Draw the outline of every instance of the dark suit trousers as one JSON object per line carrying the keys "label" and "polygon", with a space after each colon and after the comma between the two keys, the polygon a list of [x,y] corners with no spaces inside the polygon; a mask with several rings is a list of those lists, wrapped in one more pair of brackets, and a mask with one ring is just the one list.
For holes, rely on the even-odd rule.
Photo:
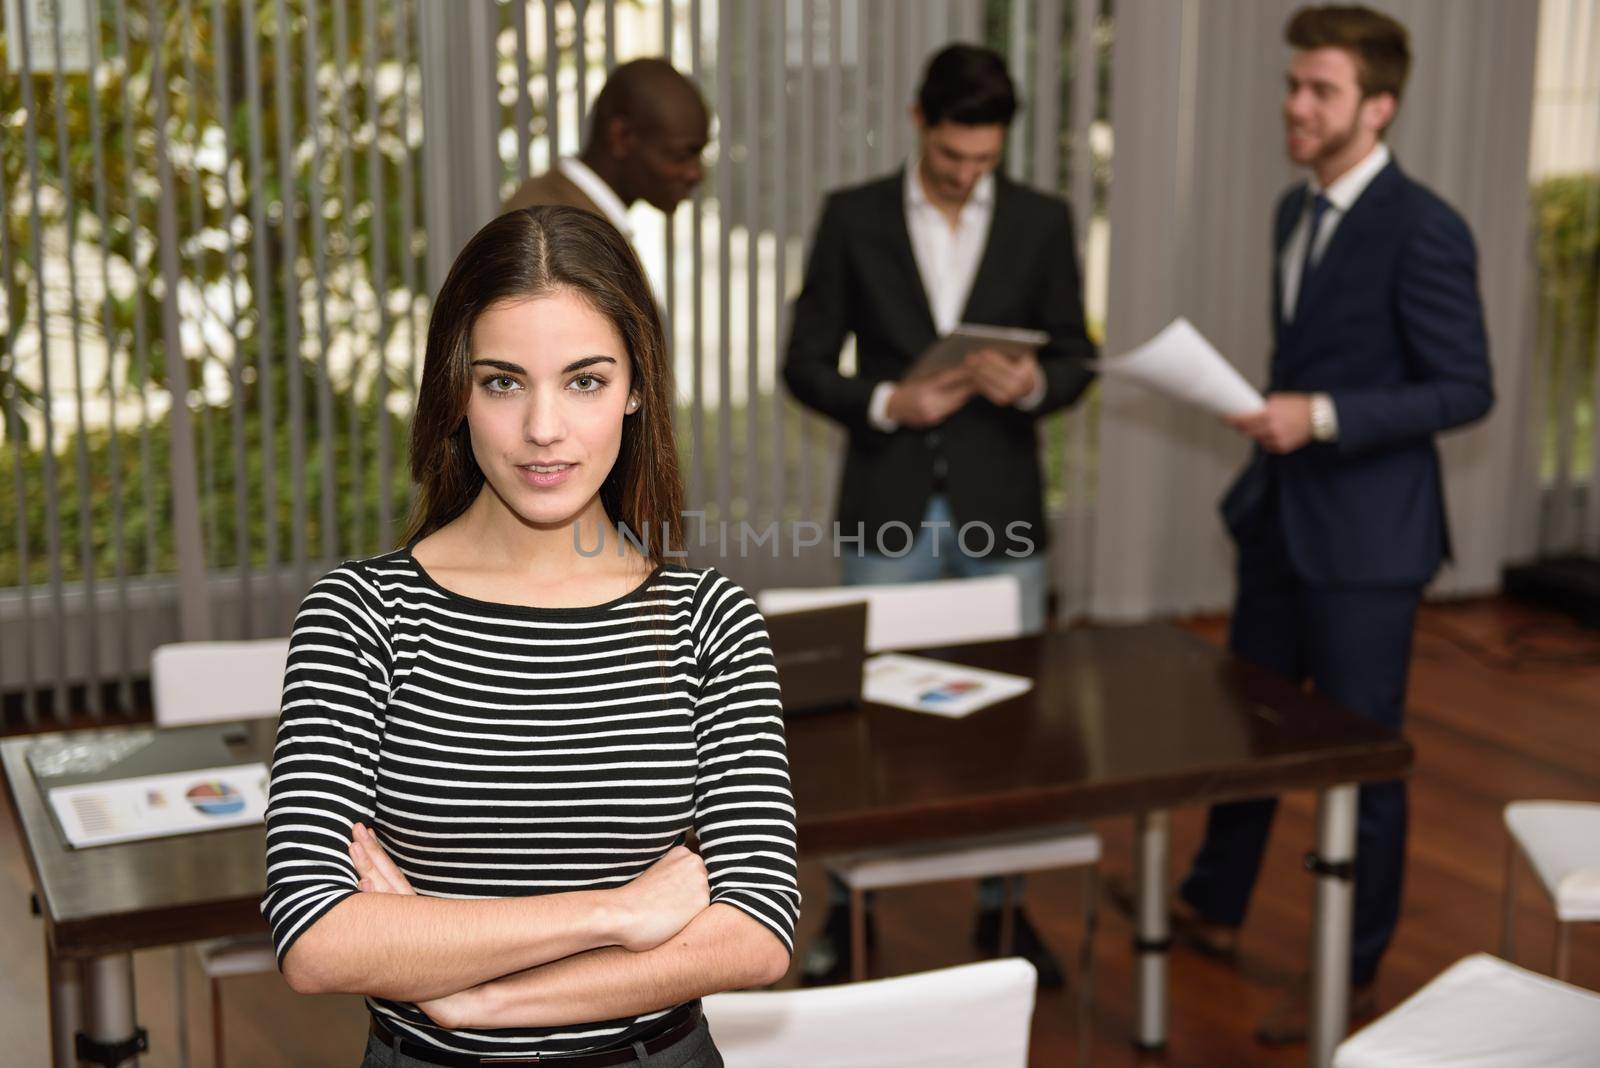
{"label": "dark suit trousers", "polygon": [[[1421,587],[1323,588],[1307,586],[1291,568],[1273,506],[1258,530],[1239,540],[1238,591],[1231,627],[1230,648],[1236,656],[1298,681],[1310,680],[1316,690],[1349,709],[1398,731],[1402,723],[1413,628]],[[1405,783],[1394,780],[1360,787],[1351,982],[1360,986],[1371,980],[1396,927],[1400,906],[1407,818]],[[1209,815],[1205,839],[1179,892],[1207,920],[1233,926],[1243,921],[1266,845],[1276,798],[1215,805]]]}

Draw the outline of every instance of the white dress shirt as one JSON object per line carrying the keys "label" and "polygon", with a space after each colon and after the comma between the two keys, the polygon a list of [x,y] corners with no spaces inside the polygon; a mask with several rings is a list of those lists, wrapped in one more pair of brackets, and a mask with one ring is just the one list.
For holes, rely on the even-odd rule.
{"label": "white dress shirt", "polygon": [[557,166],[564,175],[582,190],[621,234],[632,243],[633,235],[627,207],[609,184],[577,157],[564,157],[558,161]]}
{"label": "white dress shirt", "polygon": [[1280,265],[1282,284],[1282,319],[1286,323],[1292,320],[1300,287],[1311,202],[1318,193],[1325,195],[1330,203],[1321,220],[1313,248],[1312,263],[1319,261],[1338,225],[1370,183],[1390,161],[1390,152],[1386,144],[1381,141],[1364,159],[1334,181],[1323,191],[1314,176],[1309,180],[1309,188],[1301,214],[1281,254]]}
{"label": "white dress shirt", "polygon": [[944,212],[927,197],[920,175],[920,161],[914,161],[906,167],[904,191],[906,222],[915,260],[938,335],[945,336],[959,324],[973,285],[993,219],[995,178],[991,172],[979,179],[959,212],[953,228]]}
{"label": "white dress shirt", "polygon": [[[1314,240],[1311,263],[1315,265],[1324,253],[1338,225],[1378,173],[1390,162],[1391,154],[1386,144],[1381,140],[1363,160],[1322,189],[1314,175],[1310,178],[1300,217],[1283,251],[1279,263],[1282,281],[1281,309],[1283,322],[1288,323],[1293,319],[1301,283],[1301,272],[1307,239]],[[1338,437],[1337,410],[1331,397],[1323,392],[1312,396],[1313,426],[1320,420],[1326,424],[1329,442]],[[1307,235],[1312,201],[1321,192],[1329,202],[1315,235]]]}
{"label": "white dress shirt", "polygon": [[[941,209],[930,201],[922,184],[920,159],[913,159],[905,168],[904,207],[912,251],[938,336],[946,336],[959,325],[986,248],[994,211],[995,179],[991,171],[978,180],[958,214],[954,227]],[[897,383],[879,383],[870,400],[868,414],[870,424],[883,431],[894,431],[898,424],[887,417],[888,400]],[[1046,384],[1041,374],[1035,389],[1017,402],[1017,406],[1029,411],[1043,401]]]}

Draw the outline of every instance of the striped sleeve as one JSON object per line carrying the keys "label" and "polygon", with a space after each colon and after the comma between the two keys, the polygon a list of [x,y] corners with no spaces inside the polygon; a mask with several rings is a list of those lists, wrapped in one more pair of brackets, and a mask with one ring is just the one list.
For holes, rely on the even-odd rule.
{"label": "striped sleeve", "polygon": [[373,823],[379,745],[383,730],[391,660],[389,631],[377,592],[361,565],[345,563],[317,581],[303,600],[292,631],[266,814],[266,889],[261,906],[272,932],[279,966],[297,938],[335,905],[360,889],[347,850],[354,822]]}
{"label": "striped sleeve", "polygon": [[791,952],[800,903],[796,872],[795,811],[788,772],[777,671],[764,621],[749,594],[714,570],[705,571],[695,595],[692,621],[700,673],[695,715],[697,770],[695,827],[710,882],[711,900],[739,908],[773,931]]}

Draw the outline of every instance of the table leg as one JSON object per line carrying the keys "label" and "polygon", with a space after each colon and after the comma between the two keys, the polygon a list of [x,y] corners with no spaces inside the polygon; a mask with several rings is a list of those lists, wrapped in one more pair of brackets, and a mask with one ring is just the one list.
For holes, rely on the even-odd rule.
{"label": "table leg", "polygon": [[1168,993],[1167,955],[1170,944],[1167,875],[1169,848],[1169,814],[1164,811],[1151,811],[1138,815],[1136,830],[1137,921],[1134,945],[1137,1006],[1134,1042],[1141,1049],[1154,1051],[1165,1047],[1167,1035]]}
{"label": "table leg", "polygon": [[1331,1068],[1336,1048],[1345,1036],[1348,1020],[1354,886],[1353,863],[1355,858],[1358,814],[1358,787],[1348,784],[1331,787],[1319,793],[1317,856],[1308,859],[1316,876],[1313,931],[1309,1062],[1312,1068]]}
{"label": "table leg", "polygon": [[138,1068],[138,1048],[143,1047],[142,1034],[136,1024],[132,954],[123,953],[92,959],[85,964],[85,1031],[90,1041],[108,1046],[123,1046],[128,1054],[107,1068]]}
{"label": "table leg", "polygon": [[83,993],[81,964],[75,960],[58,960],[52,951],[47,937],[45,950],[49,999],[52,1068],[76,1068],[78,1062],[75,1050],[75,1035],[82,1026],[83,1010]]}

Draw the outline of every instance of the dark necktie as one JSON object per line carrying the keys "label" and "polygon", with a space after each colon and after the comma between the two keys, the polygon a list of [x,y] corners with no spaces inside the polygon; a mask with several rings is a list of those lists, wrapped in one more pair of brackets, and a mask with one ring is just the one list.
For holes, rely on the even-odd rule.
{"label": "dark necktie", "polygon": [[1303,308],[1314,264],[1313,258],[1321,223],[1328,209],[1332,206],[1330,201],[1323,193],[1318,193],[1312,198],[1304,252],[1296,296],[1296,303],[1294,316],[1297,320]]}

